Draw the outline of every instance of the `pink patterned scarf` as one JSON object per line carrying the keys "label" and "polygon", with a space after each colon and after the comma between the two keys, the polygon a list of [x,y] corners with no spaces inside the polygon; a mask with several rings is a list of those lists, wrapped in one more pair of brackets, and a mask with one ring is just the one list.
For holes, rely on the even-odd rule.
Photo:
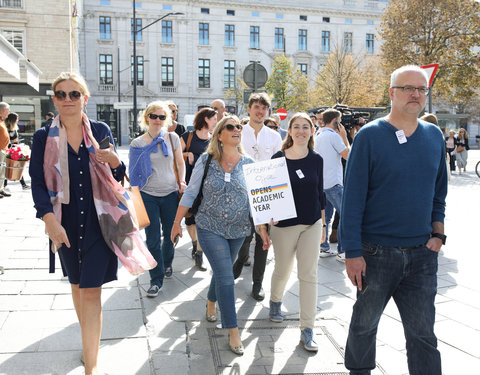
{"label": "pink patterned scarf", "polygon": [[[146,247],[138,229],[138,225],[133,204],[127,192],[113,177],[109,166],[96,160],[95,153],[99,146],[91,131],[90,123],[86,115],[82,112],[83,128],[83,139],[90,156],[89,165],[94,201],[100,226],[105,242],[116,255],[127,270],[134,275],[140,274],[156,266],[156,262]],[[69,204],[70,199],[69,190],[68,149],[66,128],[60,124],[60,117],[56,116],[50,127],[46,143],[44,158],[44,169],[45,181],[51,200],[56,219],[61,223],[62,204]]]}

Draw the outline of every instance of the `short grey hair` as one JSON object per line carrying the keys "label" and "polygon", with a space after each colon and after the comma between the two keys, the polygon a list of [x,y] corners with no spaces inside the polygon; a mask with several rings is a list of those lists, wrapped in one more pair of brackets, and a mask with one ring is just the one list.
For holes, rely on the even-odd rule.
{"label": "short grey hair", "polygon": [[428,87],[429,79],[428,75],[426,71],[426,70],[416,65],[405,65],[395,70],[391,75],[390,83],[390,87],[394,86],[394,84],[399,74],[401,74],[405,72],[410,72],[410,71],[414,72],[418,72],[422,74],[425,78]]}
{"label": "short grey hair", "polygon": [[6,109],[9,109],[10,107],[10,105],[8,103],[4,102],[0,102],[0,111],[2,111]]}

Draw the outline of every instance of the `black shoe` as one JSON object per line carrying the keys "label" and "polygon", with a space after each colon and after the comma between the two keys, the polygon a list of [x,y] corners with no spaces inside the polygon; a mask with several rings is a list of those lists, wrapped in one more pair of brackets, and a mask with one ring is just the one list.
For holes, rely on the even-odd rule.
{"label": "black shoe", "polygon": [[237,260],[234,264],[233,267],[233,273],[234,279],[236,279],[241,275],[243,267],[243,264]]}
{"label": "black shoe", "polygon": [[251,296],[256,300],[259,301],[263,301],[265,297],[265,294],[261,284],[254,284],[252,288]]}
{"label": "black shoe", "polygon": [[205,271],[208,270],[204,267],[203,266],[203,252],[201,251],[196,251],[195,255],[194,253],[195,266],[199,268],[200,271]]}
{"label": "black shoe", "polygon": [[2,190],[1,192],[0,190],[0,195],[7,197],[10,197],[11,195],[12,194],[4,190]]}

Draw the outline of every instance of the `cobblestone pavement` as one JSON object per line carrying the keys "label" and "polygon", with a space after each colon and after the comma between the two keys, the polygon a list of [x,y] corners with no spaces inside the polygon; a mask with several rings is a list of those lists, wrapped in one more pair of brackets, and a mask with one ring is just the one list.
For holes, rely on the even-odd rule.
{"label": "cobblestone pavement", "polygon": [[[103,291],[104,321],[99,362],[107,374],[175,375],[258,374],[347,374],[343,362],[343,353],[355,291],[346,277],[344,265],[331,258],[319,259],[318,312],[314,332],[320,347],[318,354],[306,353],[299,343],[298,312],[298,286],[295,267],[282,305],[287,318],[281,325],[268,321],[268,300],[274,253],[270,251],[264,285],[267,297],[261,304],[249,297],[251,286],[251,267],[246,267],[236,285],[238,318],[246,351],[244,357],[237,357],[228,350],[226,331],[205,320],[205,303],[211,272],[200,272],[192,266],[188,236],[185,231],[176,251],[173,278],[166,281],[157,298],[147,299],[145,295],[149,280],[148,273],[134,278],[120,267],[118,281],[106,284]],[[84,374],[80,360],[81,338],[67,280],[63,278],[59,268],[55,274],[48,274],[48,249],[42,221],[36,219],[30,192],[22,190],[19,182],[9,182],[12,197],[0,199],[0,265],[6,269],[0,277],[0,374]],[[478,278],[480,256],[477,232],[480,221],[480,180],[473,171],[476,163],[480,158],[480,151],[470,150],[467,174],[451,176],[447,204],[446,232],[449,238],[439,259],[436,331],[442,356],[444,374],[480,374],[480,288]],[[389,303],[380,322],[377,345],[377,368],[372,374],[400,375],[408,373],[403,332],[398,311],[393,303]],[[123,160],[127,160],[128,149],[119,150]]]}

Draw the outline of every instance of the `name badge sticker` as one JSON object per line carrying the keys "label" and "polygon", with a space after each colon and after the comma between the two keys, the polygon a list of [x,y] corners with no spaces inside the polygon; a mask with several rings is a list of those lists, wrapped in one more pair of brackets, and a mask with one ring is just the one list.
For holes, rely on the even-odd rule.
{"label": "name badge sticker", "polygon": [[224,177],[224,181],[226,182],[230,182],[231,180],[231,173],[226,172]]}
{"label": "name badge sticker", "polygon": [[407,139],[403,130],[399,130],[395,132],[395,133],[397,137],[397,141],[398,139],[399,144],[402,144],[407,142]]}
{"label": "name badge sticker", "polygon": [[305,177],[302,171],[300,170],[302,169],[298,169],[297,171],[296,169],[296,172],[299,178],[301,179],[305,178]]}

